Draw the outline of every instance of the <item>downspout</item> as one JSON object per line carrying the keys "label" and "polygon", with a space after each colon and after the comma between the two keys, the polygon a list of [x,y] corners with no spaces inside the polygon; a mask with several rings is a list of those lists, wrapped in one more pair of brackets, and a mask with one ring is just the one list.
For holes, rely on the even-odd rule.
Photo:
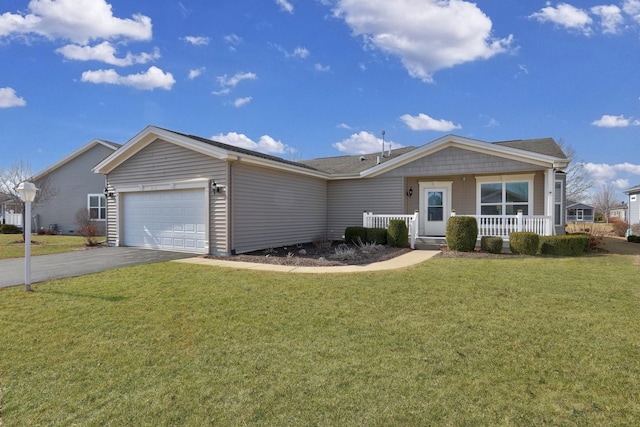
{"label": "downspout", "polygon": [[233,213],[234,209],[232,207],[233,198],[232,195],[233,191],[232,178],[232,167],[236,160],[229,160],[228,162],[226,181],[227,181],[226,196],[227,197],[226,204],[226,211],[227,233],[226,244],[227,252],[232,255],[235,254],[235,250],[233,247],[234,242],[233,237],[233,230],[234,226],[233,219]]}

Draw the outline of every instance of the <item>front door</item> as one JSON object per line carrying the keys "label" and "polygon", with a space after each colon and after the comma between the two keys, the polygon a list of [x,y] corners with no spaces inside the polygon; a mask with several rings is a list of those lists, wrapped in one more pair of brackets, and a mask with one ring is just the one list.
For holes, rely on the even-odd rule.
{"label": "front door", "polygon": [[428,236],[445,236],[446,232],[446,225],[449,215],[449,208],[447,205],[448,197],[447,188],[431,188],[425,190],[424,200],[426,204],[424,208],[425,216],[425,234]]}

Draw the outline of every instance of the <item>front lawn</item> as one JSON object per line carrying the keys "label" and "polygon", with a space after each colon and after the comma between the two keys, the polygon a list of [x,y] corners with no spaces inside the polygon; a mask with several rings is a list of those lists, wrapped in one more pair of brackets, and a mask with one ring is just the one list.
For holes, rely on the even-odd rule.
{"label": "front lawn", "polygon": [[[31,255],[42,255],[73,251],[83,248],[85,244],[85,239],[80,236],[52,235],[31,235],[32,242],[31,249]],[[0,259],[15,258],[24,257],[24,244],[22,234],[0,234]]]}
{"label": "front lawn", "polygon": [[33,294],[16,287],[0,291],[0,425],[160,426],[164,425],[393,426],[442,425],[637,425],[640,419],[640,271],[632,256],[597,255],[574,258],[528,257],[481,258],[435,258],[415,267],[389,272],[311,275],[274,273],[168,263],[132,267],[88,276],[35,285]]}

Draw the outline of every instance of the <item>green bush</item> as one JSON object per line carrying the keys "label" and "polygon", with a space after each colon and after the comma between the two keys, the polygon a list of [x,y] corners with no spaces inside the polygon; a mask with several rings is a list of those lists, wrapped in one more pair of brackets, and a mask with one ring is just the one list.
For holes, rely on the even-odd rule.
{"label": "green bush", "polygon": [[409,247],[408,229],[406,224],[404,220],[391,220],[388,227],[387,234],[387,242],[390,246],[395,247]]}
{"label": "green bush", "polygon": [[540,238],[540,244],[539,249],[541,254],[545,255],[568,256],[578,256],[590,251],[590,239],[588,235],[580,234],[572,234],[570,235],[544,236]]}
{"label": "green bush", "polygon": [[451,250],[465,252],[470,252],[475,249],[478,233],[478,228],[476,219],[474,217],[466,216],[452,216],[447,220],[446,235],[447,246]]}
{"label": "green bush", "polygon": [[0,225],[0,233],[5,234],[21,234],[22,232],[20,228],[12,224],[4,224]]}
{"label": "green bush", "polygon": [[387,245],[387,230],[384,228],[366,228],[365,233],[366,239],[364,240],[368,243],[383,245]]}
{"label": "green bush", "polygon": [[353,227],[347,227],[345,230],[345,242],[348,244],[354,244],[358,243],[358,240],[365,242],[366,240],[366,231],[365,227],[359,226],[355,226]]}
{"label": "green bush", "polygon": [[636,243],[640,243],[640,236],[632,235],[631,235],[627,237],[627,241],[629,242]]}
{"label": "green bush", "polygon": [[539,242],[539,237],[536,233],[530,232],[514,232],[509,234],[509,243],[510,251],[515,254],[534,255],[538,252]]}
{"label": "green bush", "polygon": [[502,252],[503,244],[503,240],[501,237],[489,236],[482,236],[480,244],[481,250],[487,252],[491,253],[498,254]]}

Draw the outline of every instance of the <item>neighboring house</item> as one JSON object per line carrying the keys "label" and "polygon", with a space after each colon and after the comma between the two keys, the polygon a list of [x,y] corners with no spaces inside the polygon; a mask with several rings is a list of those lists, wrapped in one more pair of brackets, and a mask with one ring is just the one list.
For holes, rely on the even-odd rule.
{"label": "neighboring house", "polygon": [[11,224],[22,227],[22,221],[21,206],[16,205],[14,199],[9,195],[0,193],[0,224]]}
{"label": "neighboring house", "polygon": [[557,173],[570,162],[551,138],[490,143],[452,135],[445,136],[420,147],[407,147],[383,153],[327,158],[296,162],[165,129],[149,126],[96,166],[94,172],[106,175],[108,189],[107,206],[107,240],[110,245],[156,248],[215,254],[230,254],[311,241],[319,237],[335,240],[343,238],[345,227],[363,225],[363,211],[391,215],[419,213],[417,233],[423,236],[441,236],[445,234],[446,221],[454,211],[459,215],[475,215],[479,222],[505,226],[515,220],[518,210],[528,222],[543,224],[542,234],[563,233],[564,191],[565,173]]}
{"label": "neighboring house", "polygon": [[628,210],[628,222],[631,227],[640,225],[640,184],[625,191],[625,193],[629,195]]}
{"label": "neighboring house", "polygon": [[566,223],[577,222],[595,222],[595,207],[579,202],[567,201],[566,212]]}
{"label": "neighboring house", "polygon": [[610,211],[610,217],[615,218],[617,218],[625,222],[627,221],[627,212],[628,208],[627,203],[623,202],[615,206],[614,205]]}
{"label": "neighboring house", "polygon": [[56,163],[31,178],[32,182],[42,182],[46,187],[47,196],[33,206],[34,230],[42,229],[55,231],[61,234],[74,234],[78,228],[75,219],[76,213],[81,209],[88,209],[90,215],[99,226],[100,231],[104,233],[106,218],[106,201],[104,193],[105,183],[104,177],[92,173],[92,168],[117,150],[121,145],[97,139],[88,143]]}

